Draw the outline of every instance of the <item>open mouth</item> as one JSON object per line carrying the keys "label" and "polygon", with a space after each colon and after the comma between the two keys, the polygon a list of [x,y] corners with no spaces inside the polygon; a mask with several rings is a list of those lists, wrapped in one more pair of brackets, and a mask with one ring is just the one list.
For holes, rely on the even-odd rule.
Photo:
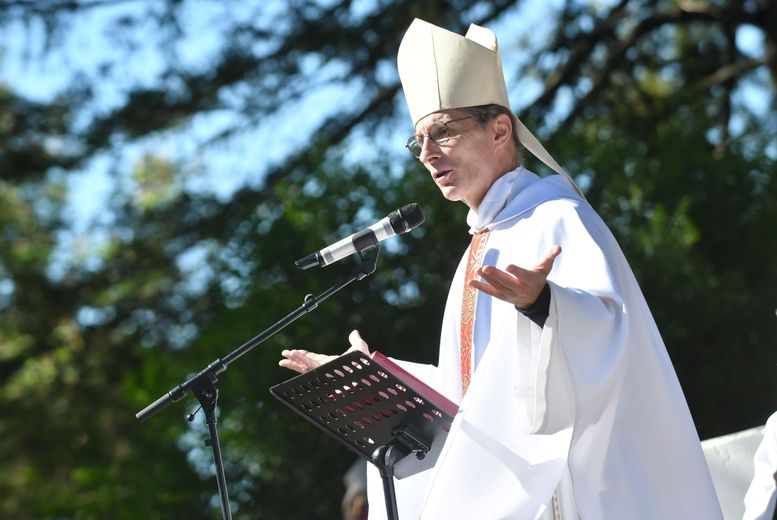
{"label": "open mouth", "polygon": [[450,174],[452,170],[440,170],[442,171],[433,172],[433,177],[435,181],[439,181],[442,180]]}

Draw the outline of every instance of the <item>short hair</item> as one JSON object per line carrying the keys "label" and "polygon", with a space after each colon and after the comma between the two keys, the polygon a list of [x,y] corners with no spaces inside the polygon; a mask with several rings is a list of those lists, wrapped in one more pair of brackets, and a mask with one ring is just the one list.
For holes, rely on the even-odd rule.
{"label": "short hair", "polygon": [[483,127],[494,118],[500,114],[504,114],[510,117],[512,128],[512,138],[515,145],[515,153],[518,160],[518,164],[522,164],[522,156],[523,146],[519,139],[517,132],[517,118],[511,110],[501,105],[495,104],[484,105],[460,108],[461,110],[469,114]]}

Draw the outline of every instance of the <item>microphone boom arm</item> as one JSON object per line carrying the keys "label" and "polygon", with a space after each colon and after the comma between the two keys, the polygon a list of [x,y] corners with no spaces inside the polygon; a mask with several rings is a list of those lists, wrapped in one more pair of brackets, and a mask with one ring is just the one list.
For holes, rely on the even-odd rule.
{"label": "microphone boom arm", "polygon": [[[135,415],[143,423],[173,403],[182,399],[191,390],[194,394],[204,411],[209,428],[209,438],[205,441],[205,445],[212,448],[216,470],[216,476],[222,508],[223,519],[228,520],[232,518],[216,423],[216,416],[215,412],[218,393],[216,386],[218,375],[224,372],[231,363],[290,324],[303,315],[309,313],[325,300],[354,281],[360,281],[375,271],[377,259],[380,252],[380,245],[373,233],[372,240],[364,238],[363,243],[368,245],[357,251],[362,261],[348,277],[344,278],[317,296],[310,294],[306,295],[301,306],[268,328],[222,358],[218,358],[199,373],[171,389]],[[377,248],[375,254],[367,257],[363,254],[364,250],[373,246]],[[194,418],[191,413],[189,421]]]}

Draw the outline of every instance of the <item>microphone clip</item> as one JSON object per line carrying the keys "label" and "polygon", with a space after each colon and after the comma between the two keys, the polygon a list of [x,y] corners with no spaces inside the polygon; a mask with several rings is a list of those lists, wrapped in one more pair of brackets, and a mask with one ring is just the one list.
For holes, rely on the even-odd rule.
{"label": "microphone clip", "polygon": [[[354,275],[357,281],[359,281],[375,272],[377,260],[380,253],[381,246],[378,240],[373,245],[357,251],[358,254],[361,261],[354,271]],[[369,257],[364,254],[364,250],[372,248],[370,247],[375,247],[375,254],[369,256]]]}

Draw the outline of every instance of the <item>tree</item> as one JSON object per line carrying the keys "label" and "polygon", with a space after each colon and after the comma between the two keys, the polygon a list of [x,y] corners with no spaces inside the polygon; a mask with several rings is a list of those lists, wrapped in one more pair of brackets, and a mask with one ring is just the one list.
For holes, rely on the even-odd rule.
{"label": "tree", "polygon": [[[465,208],[443,202],[414,160],[394,152],[404,142],[393,131],[408,127],[393,62],[401,35],[415,15],[461,33],[470,22],[496,26],[505,57],[526,53],[526,60],[507,62],[522,119],[546,137],[553,154],[575,174],[591,202],[616,233],[639,278],[671,353],[702,438],[737,430],[762,422],[774,401],[775,275],[763,265],[777,253],[775,179],[774,118],[753,108],[752,95],[774,111],[776,7],[769,1],[621,1],[599,6],[571,0],[543,13],[551,22],[548,42],[532,40],[522,21],[531,11],[529,2],[379,2],[369,8],[353,2],[247,2],[227,8],[208,2],[83,1],[8,1],[0,4],[0,25],[11,31],[26,23],[33,64],[54,56],[72,59],[73,37],[86,26],[100,26],[113,46],[46,99],[33,99],[8,84],[0,89],[0,420],[5,464],[0,469],[0,513],[14,518],[125,518],[214,517],[218,508],[209,452],[202,444],[204,424],[182,420],[195,404],[188,398],[141,425],[132,417],[142,407],[214,359],[224,355],[350,271],[347,261],[315,272],[295,270],[293,261],[413,200],[423,206],[428,224],[385,245],[375,275],[339,294],[240,360],[220,378],[220,434],[236,518],[334,518],[342,489],[340,478],[351,456],[270,398],[266,388],[290,376],[276,366],[280,348],[299,344],[339,352],[350,329],[360,328],[372,346],[398,356],[433,362],[447,282],[468,239],[463,223]],[[114,185],[102,214],[84,234],[67,214],[72,180],[104,163]],[[228,172],[216,158],[265,151],[256,167],[239,162],[246,180],[224,196],[200,186]],[[747,49],[739,39],[748,30],[763,41]],[[530,101],[519,94],[536,83],[540,93]],[[206,27],[216,43],[204,45]]]}

